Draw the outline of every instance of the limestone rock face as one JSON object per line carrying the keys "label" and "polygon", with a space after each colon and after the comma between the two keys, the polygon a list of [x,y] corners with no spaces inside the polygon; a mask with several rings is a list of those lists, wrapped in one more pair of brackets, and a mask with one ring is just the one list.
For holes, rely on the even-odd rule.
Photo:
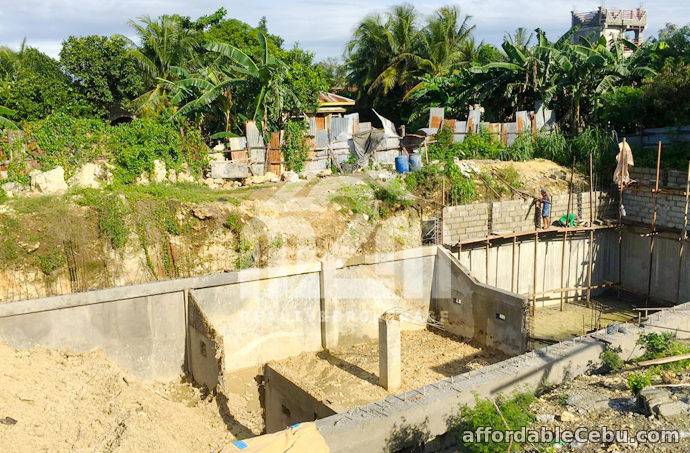
{"label": "limestone rock face", "polygon": [[112,182],[113,176],[112,174],[106,166],[93,163],[88,163],[83,166],[68,180],[69,186],[76,187],[92,188],[96,189],[101,187],[102,184],[108,184]]}
{"label": "limestone rock face", "polygon": [[288,182],[294,182],[299,180],[299,176],[296,172],[292,171],[285,171],[281,176],[282,180]]}
{"label": "limestone rock face", "polygon": [[152,181],[155,183],[160,183],[166,180],[167,172],[165,162],[158,160],[154,160],[154,167],[152,173]]}
{"label": "limestone rock face", "polygon": [[27,187],[16,182],[8,182],[3,184],[0,188],[4,191],[7,197],[11,198],[19,196],[29,191]]}
{"label": "limestone rock face", "polygon": [[191,183],[195,182],[194,178],[192,177],[188,171],[183,169],[177,174],[177,182],[180,183]]}
{"label": "limestone rock face", "polygon": [[53,169],[45,172],[43,172],[37,169],[32,170],[29,174],[30,180],[30,186],[32,191],[43,194],[61,194],[67,191],[68,187],[64,177],[64,169],[60,166],[58,166]]}

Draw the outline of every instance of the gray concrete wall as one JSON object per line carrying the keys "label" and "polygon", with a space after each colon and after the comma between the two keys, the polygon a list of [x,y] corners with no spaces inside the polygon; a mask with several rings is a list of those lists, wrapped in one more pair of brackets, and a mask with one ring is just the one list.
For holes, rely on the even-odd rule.
{"label": "gray concrete wall", "polygon": [[[479,203],[447,207],[443,208],[443,243],[447,245],[454,245],[461,241],[486,237],[490,234],[530,231],[535,229],[536,222],[541,214],[536,208],[532,200],[508,200],[492,203]],[[595,219],[610,219],[617,216],[618,208],[615,196],[610,196],[607,192],[597,191],[593,193],[593,206],[592,214]],[[573,194],[570,203],[570,213],[578,215],[585,221],[589,221],[590,211],[589,192]],[[551,217],[552,223],[568,213],[568,194],[552,196],[552,206]]]}
{"label": "gray concrete wall", "polygon": [[439,248],[432,296],[434,309],[448,331],[463,337],[474,339],[481,344],[498,349],[508,354],[519,354],[527,350],[527,309],[528,305],[526,297],[483,284],[473,278],[465,267],[451,254],[443,248]]}
{"label": "gray concrete wall", "polygon": [[265,425],[267,433],[274,433],[294,424],[316,420],[336,414],[335,410],[312,396],[283,375],[272,364],[266,364],[264,368],[265,410]]}
{"label": "gray concrete wall", "polygon": [[[25,349],[38,345],[59,349],[67,349],[74,353],[86,352],[96,349],[103,349],[108,357],[130,372],[145,379],[170,380],[177,378],[183,371],[185,356],[185,303],[183,290],[170,293],[110,300],[75,306],[69,298],[62,296],[0,304],[0,338],[14,348]],[[138,291],[133,290],[131,295],[135,297]]]}
{"label": "gray concrete wall", "polygon": [[[500,394],[509,394],[516,391],[533,391],[540,386],[563,383],[600,365],[600,355],[608,346],[621,347],[623,357],[638,357],[643,352],[634,344],[641,333],[674,329],[690,330],[690,303],[683,305],[684,311],[666,312],[652,315],[642,328],[630,324],[610,334],[603,330],[523,355],[401,394],[316,421],[317,427],[326,440],[332,453],[349,452],[394,452],[410,446],[410,440],[432,440],[444,435],[449,430],[448,421],[450,417],[458,415],[460,405],[474,406],[476,394],[481,398],[494,398]],[[667,329],[661,329],[652,326],[661,326]]]}
{"label": "gray concrete wall", "polygon": [[328,346],[347,346],[378,338],[378,318],[385,312],[401,312],[402,330],[420,329],[425,327],[429,310],[436,257],[436,247],[426,247],[379,257],[380,263],[345,263],[338,265],[330,277],[325,279],[331,293],[326,308],[326,329]]}
{"label": "gray concrete wall", "polygon": [[225,372],[260,365],[272,360],[278,360],[309,351],[321,350],[319,272],[311,272],[302,274],[283,276],[261,280],[194,290],[200,308],[223,341],[225,360]]}
{"label": "gray concrete wall", "polygon": [[[690,245],[686,240],[685,251],[681,264],[680,275],[678,270],[680,241],[672,234],[661,234],[655,238],[655,246],[652,263],[652,275],[651,297],[675,304],[677,299],[677,290],[680,285],[679,303],[690,300]],[[649,254],[651,238],[640,236],[650,230],[642,228],[627,228],[622,235],[622,286],[643,294],[647,294],[649,274]],[[610,279],[617,279],[617,236],[610,239],[616,241],[616,245],[610,247],[611,259],[616,261],[610,267],[611,272],[616,274],[610,276]]]}
{"label": "gray concrete wall", "polygon": [[[525,295],[534,293],[534,264],[535,256],[534,237],[527,236],[515,241],[494,241],[489,248],[484,244],[475,244],[462,247],[460,254],[460,262],[479,281],[501,289]],[[564,246],[563,234],[552,233],[540,234],[536,255],[537,263],[537,273],[536,292],[542,293],[548,290],[587,286],[589,251],[589,233],[570,233]],[[592,285],[599,285],[607,279],[611,281],[617,280],[617,241],[612,242],[611,231],[594,231],[592,270]],[[537,299],[537,307],[560,302],[560,293],[541,294]],[[586,294],[584,290],[567,292],[568,300],[581,298]],[[563,285],[561,285],[561,264],[564,257],[563,276]],[[616,266],[615,271],[610,270],[612,265]],[[562,253],[565,245],[565,257]],[[612,252],[611,247],[616,247]]]}
{"label": "gray concrete wall", "polygon": [[[0,304],[0,340],[18,349],[24,349],[39,345],[59,349],[67,349],[74,353],[86,352],[96,349],[103,349],[108,357],[130,372],[146,380],[174,380],[183,373],[187,354],[187,291],[192,288],[206,288],[231,285],[243,282],[253,282],[276,277],[303,273],[320,269],[320,264],[267,269],[255,269],[190,278],[164,281],[28,300]],[[200,332],[192,330],[189,335],[197,346],[201,339]]]}
{"label": "gray concrete wall", "polygon": [[190,290],[188,296],[188,308],[187,369],[196,383],[212,390],[223,390],[223,379],[225,356],[225,351],[222,338],[213,327],[200,307],[194,290]]}

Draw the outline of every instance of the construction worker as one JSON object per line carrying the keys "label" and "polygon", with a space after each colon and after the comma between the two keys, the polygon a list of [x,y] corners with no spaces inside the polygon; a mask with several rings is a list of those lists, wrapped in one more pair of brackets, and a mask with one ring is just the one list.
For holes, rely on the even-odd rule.
{"label": "construction worker", "polygon": [[539,201],[541,205],[542,225],[542,229],[548,229],[550,225],[551,198],[545,189],[541,189],[541,198]]}

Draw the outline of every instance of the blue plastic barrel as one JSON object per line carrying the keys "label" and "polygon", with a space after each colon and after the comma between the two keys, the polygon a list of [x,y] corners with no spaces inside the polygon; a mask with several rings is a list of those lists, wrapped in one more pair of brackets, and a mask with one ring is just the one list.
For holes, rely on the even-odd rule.
{"label": "blue plastic barrel", "polygon": [[397,173],[402,174],[410,171],[409,168],[409,160],[407,155],[400,155],[402,156],[397,156],[395,159],[395,165]]}
{"label": "blue plastic barrel", "polygon": [[418,153],[411,153],[409,156],[409,162],[410,170],[414,172],[420,170],[422,167],[422,159],[420,154]]}

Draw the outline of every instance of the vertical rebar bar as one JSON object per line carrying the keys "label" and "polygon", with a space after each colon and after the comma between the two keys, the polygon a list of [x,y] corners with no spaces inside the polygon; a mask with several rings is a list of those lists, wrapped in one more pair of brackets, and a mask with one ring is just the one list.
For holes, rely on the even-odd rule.
{"label": "vertical rebar bar", "polygon": [[686,178],[685,201],[684,220],[683,229],[680,236],[677,281],[677,285],[676,304],[680,304],[680,294],[682,278],[682,263],[684,252],[684,244],[687,239],[688,223],[688,211],[690,199],[690,161],[688,161],[688,168]]}
{"label": "vertical rebar bar", "polygon": [[649,307],[649,300],[651,296],[652,275],[653,267],[653,257],[655,245],[656,229],[656,225],[658,209],[659,176],[660,172],[660,162],[662,143],[660,140],[658,146],[656,173],[654,193],[654,208],[652,222],[652,230],[650,238],[649,263],[649,269],[648,282],[647,295],[644,306]]}
{"label": "vertical rebar bar", "polygon": [[[572,191],[574,171],[575,167],[575,158],[573,158],[570,181],[569,185],[567,207],[566,217],[566,221],[563,239],[562,248],[561,272],[560,287],[565,288],[564,281],[565,255],[565,250],[567,241],[568,233],[570,211]],[[563,311],[564,305],[564,299],[568,296],[567,292],[561,292],[560,299],[560,311]]]}
{"label": "vertical rebar bar", "polygon": [[593,190],[592,186],[593,174],[593,160],[591,152],[589,158],[589,176],[590,188],[589,192],[590,214],[589,246],[588,273],[586,297],[586,302],[588,307],[590,306],[591,296],[592,275],[593,247],[594,232],[593,229],[593,212],[592,208],[593,198]]}
{"label": "vertical rebar bar", "polygon": [[[621,293],[620,288],[622,284],[622,230],[623,188],[622,174],[621,173],[618,185],[619,193],[618,225],[617,227],[618,237],[618,276],[617,297],[620,301]],[[623,151],[626,147],[626,138],[624,137],[622,142],[621,157]]]}
{"label": "vertical rebar bar", "polygon": [[538,229],[535,229],[535,244],[534,253],[533,276],[533,285],[532,308],[532,316],[536,315],[535,314],[536,303],[537,287],[537,268],[538,246],[538,241],[539,233]]}

